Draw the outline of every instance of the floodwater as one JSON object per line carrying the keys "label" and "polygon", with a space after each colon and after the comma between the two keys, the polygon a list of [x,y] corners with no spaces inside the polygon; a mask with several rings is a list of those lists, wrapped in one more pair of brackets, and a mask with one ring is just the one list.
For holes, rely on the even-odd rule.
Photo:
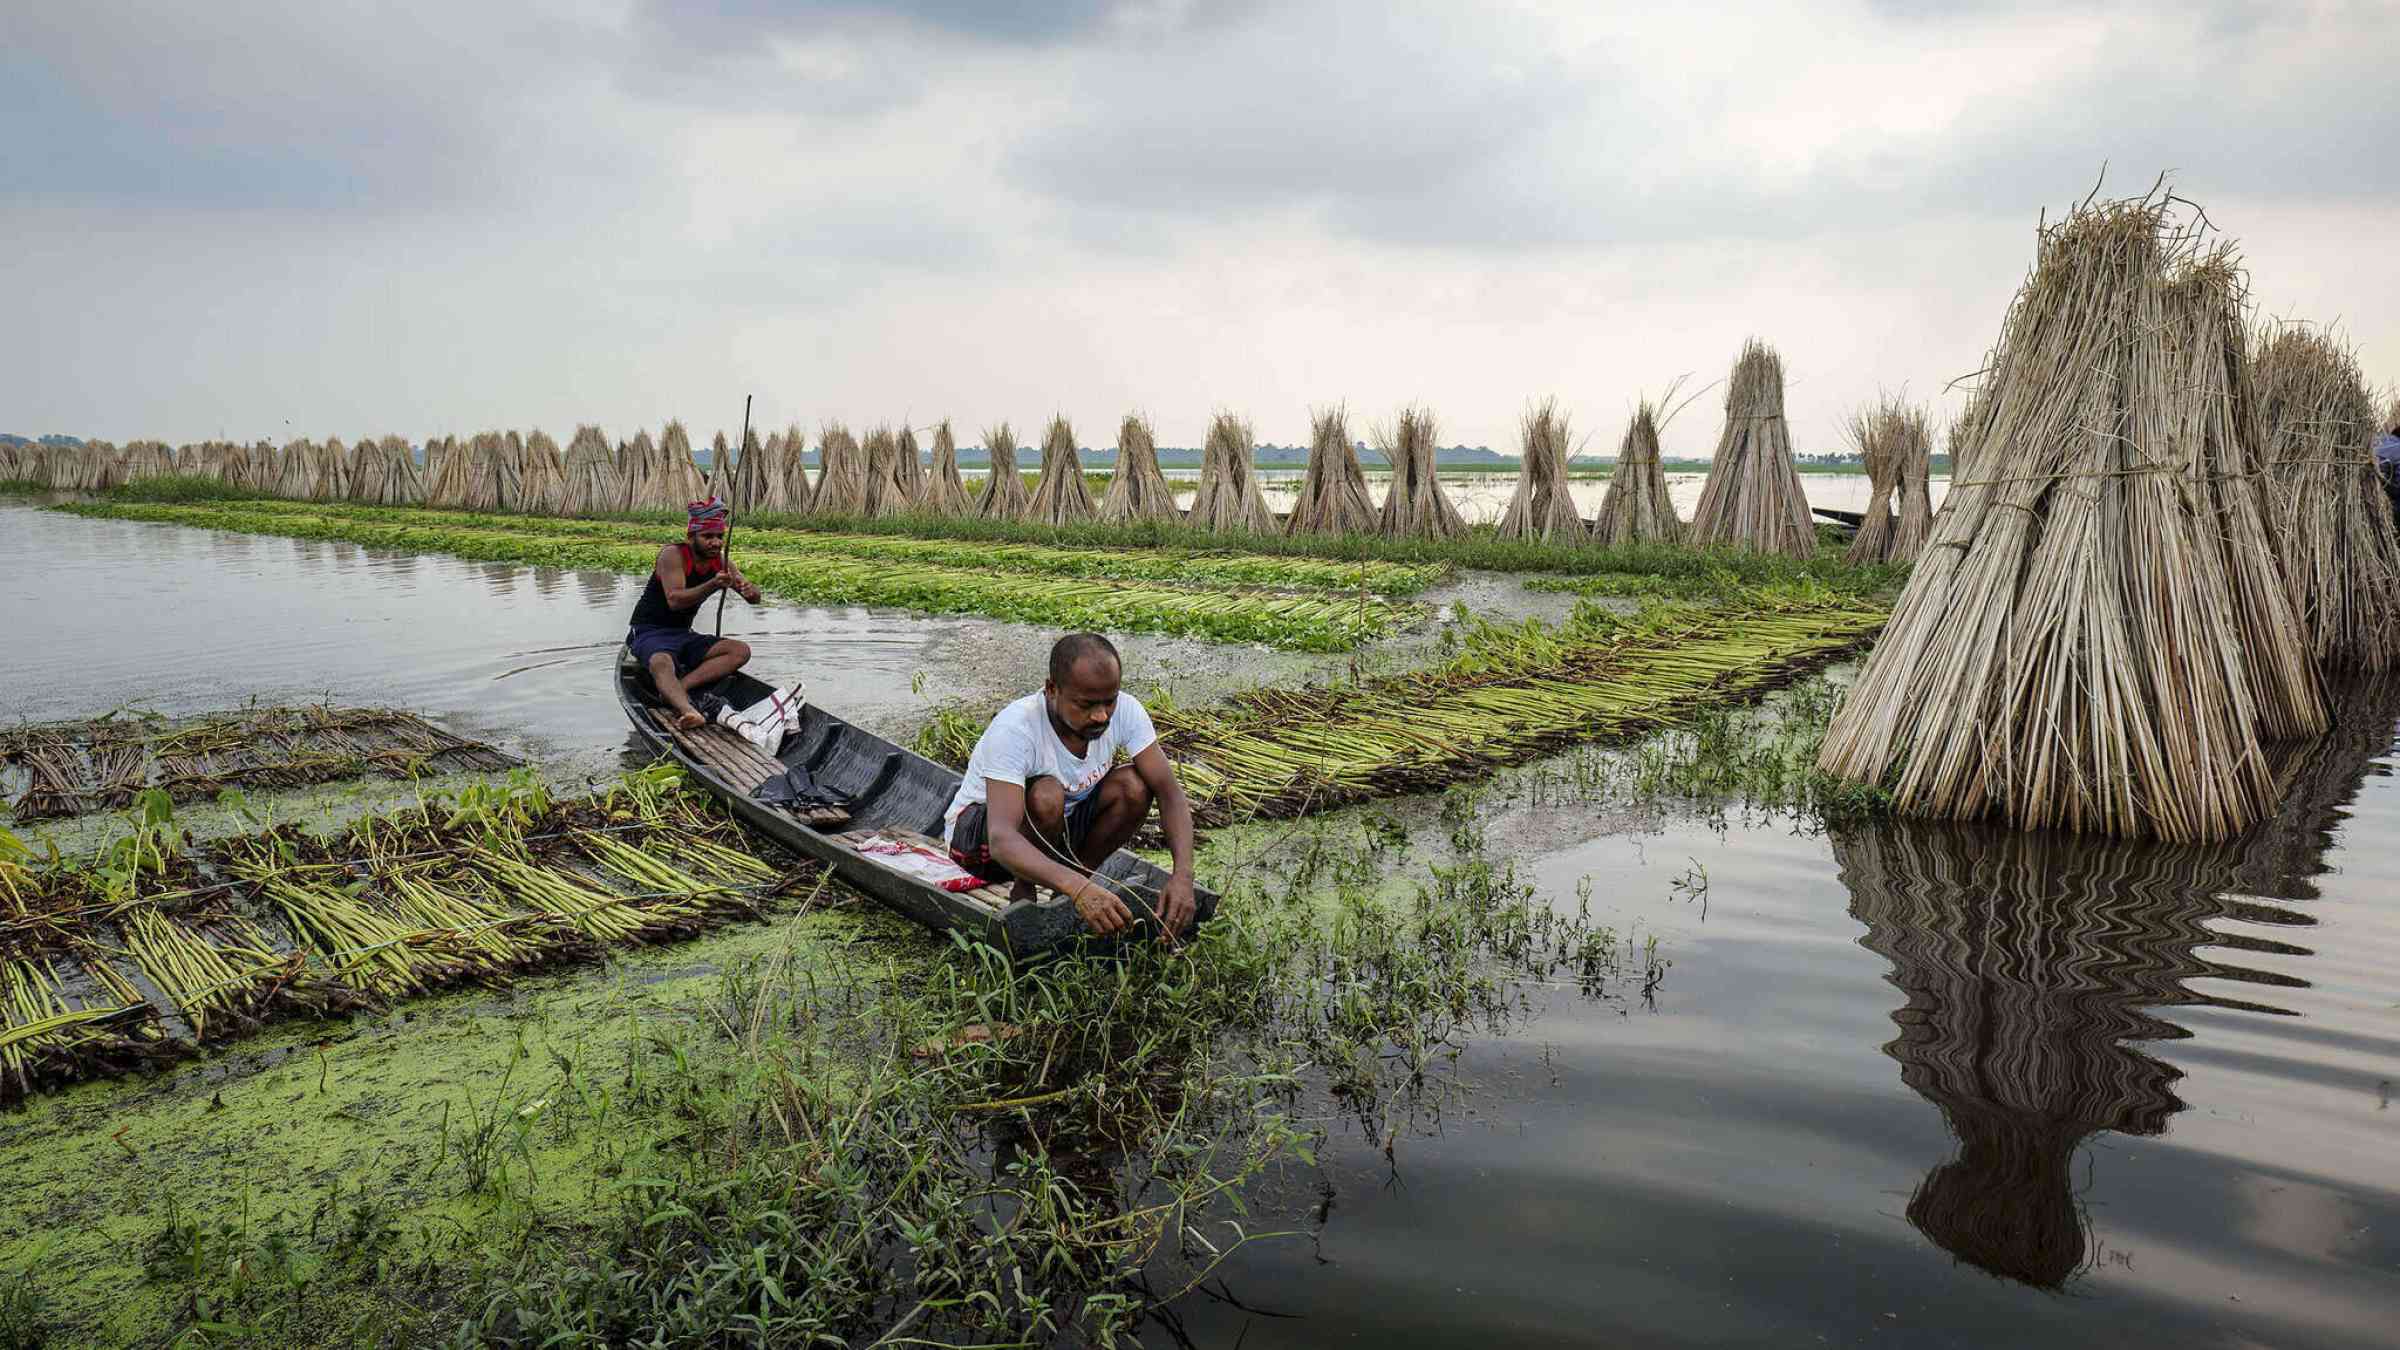
{"label": "floodwater", "polygon": [[[1242,1246],[1173,1312],[1191,1343],[1208,1347],[1585,1345],[2391,1346],[2400,1315],[2400,1053],[2400,681],[2347,699],[2340,732],[2295,762],[2286,809],[2237,843],[2186,849],[1903,823],[1824,837],[1776,820],[1679,819],[1628,833],[1570,798],[1495,804],[1489,824],[1541,890],[1568,905],[1588,879],[1594,915],[1674,962],[1653,1001],[1609,1005],[1537,988],[1544,1014],[1512,1036],[1472,1044],[1460,1070],[1476,1088],[1386,1155],[1337,1123],[1317,1176],[1255,1199],[1253,1229],[1308,1228],[1308,1236]],[[37,582],[0,601],[13,641],[0,657],[0,720],[81,716],[131,702],[173,711],[304,696],[406,705],[577,770],[613,768],[627,735],[602,670],[634,595],[632,580],[0,509],[0,565]],[[820,701],[898,730],[924,707],[916,676],[945,681],[1010,628],[869,611],[731,606],[725,618],[771,669],[805,670]]]}
{"label": "floodwater", "polygon": [[[1469,523],[1490,523],[1500,520],[1516,484],[1514,474],[1451,474],[1437,476],[1441,488]],[[1862,512],[1871,500],[1871,482],[1864,474],[1844,473],[1802,474],[1803,488],[1811,507]],[[1273,512],[1290,512],[1296,503],[1303,470],[1262,468],[1258,473],[1265,499]],[[1670,472],[1666,475],[1669,497],[1679,514],[1688,521],[1695,512],[1706,474]],[[1598,513],[1608,485],[1606,477],[1570,478],[1569,492],[1580,514],[1589,519]],[[1178,505],[1188,509],[1196,490],[1197,470],[1166,470],[1176,489]],[[1389,474],[1368,474],[1369,495],[1379,505],[1392,480]],[[1947,475],[1929,480],[1929,497],[1937,509],[1949,486]]]}

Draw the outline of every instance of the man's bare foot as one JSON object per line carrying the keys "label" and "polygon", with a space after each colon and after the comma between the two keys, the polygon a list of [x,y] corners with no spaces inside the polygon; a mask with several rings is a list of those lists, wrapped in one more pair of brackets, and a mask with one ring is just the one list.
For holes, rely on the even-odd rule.
{"label": "man's bare foot", "polygon": [[695,730],[705,725],[706,719],[695,709],[686,708],[675,716],[675,727],[679,730]]}

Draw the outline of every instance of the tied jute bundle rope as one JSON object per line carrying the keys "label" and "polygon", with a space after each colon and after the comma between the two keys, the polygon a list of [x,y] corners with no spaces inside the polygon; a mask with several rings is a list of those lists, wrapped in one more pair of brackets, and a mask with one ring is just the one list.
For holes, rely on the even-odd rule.
{"label": "tied jute bundle rope", "polygon": [[2174,198],[2154,192],[2143,199],[2080,207],[2040,233],[2037,264],[2008,313],[1962,458],[1970,471],[1953,487],[1884,636],[1828,731],[1819,766],[1837,777],[1887,786],[1900,813],[1955,818],[1994,816],[2018,826],[2194,841],[2226,837],[2273,807],[2267,743],[2322,733],[2327,715],[2296,612],[2266,533],[2258,475],[2255,402],[2243,353],[2241,276],[2228,250],[2203,246],[2203,227],[2174,220]]}

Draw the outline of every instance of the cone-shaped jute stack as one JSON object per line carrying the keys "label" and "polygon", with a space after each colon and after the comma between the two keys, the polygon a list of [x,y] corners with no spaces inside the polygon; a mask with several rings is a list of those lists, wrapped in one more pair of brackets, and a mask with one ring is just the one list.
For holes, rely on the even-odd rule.
{"label": "cone-shaped jute stack", "polygon": [[680,421],[669,421],[659,444],[654,474],[648,485],[651,509],[681,514],[690,503],[709,495],[711,485],[696,463],[687,430]]}
{"label": "cone-shaped jute stack", "polygon": [[616,511],[635,512],[649,509],[650,485],[657,475],[659,459],[656,444],[645,429],[638,429],[631,441],[618,446],[616,454],[617,474],[622,492],[615,507]]}
{"label": "cone-shaped jute stack", "polygon": [[1153,429],[1147,417],[1129,413],[1121,422],[1117,442],[1116,466],[1097,514],[1102,522],[1119,524],[1150,520],[1172,520],[1177,517],[1171,488],[1158,463]]}
{"label": "cone-shaped jute stack", "polygon": [[949,420],[945,418],[936,426],[931,464],[919,508],[928,514],[948,518],[964,517],[974,514],[975,504],[966,491],[958,465],[955,441]]}
{"label": "cone-shaped jute stack", "polygon": [[166,476],[175,472],[174,452],[165,443],[154,440],[138,440],[127,445],[124,454],[124,470],[126,481],[131,482]]}
{"label": "cone-shaped jute stack", "polygon": [[823,429],[820,439],[820,473],[811,510],[817,515],[853,518],[867,513],[868,471],[865,453],[851,432],[842,423],[830,423]]}
{"label": "cone-shaped jute stack", "polygon": [[904,514],[914,510],[914,502],[899,467],[899,438],[890,426],[879,426],[869,433],[865,443],[865,458],[868,470],[866,514],[871,517],[884,517]]}
{"label": "cone-shaped jute stack", "polygon": [[780,483],[786,511],[803,515],[813,509],[815,490],[804,461],[806,446],[805,431],[795,422],[779,437],[771,437],[768,446],[769,471]]}
{"label": "cone-shaped jute stack", "polygon": [[1569,423],[1552,398],[1544,400],[1527,411],[1521,420],[1521,473],[1497,531],[1502,539],[1550,542],[1578,542],[1588,537],[1586,527],[1572,502],[1568,483]]}
{"label": "cone-shaped jute stack", "polygon": [[2184,841],[2223,838],[2273,809],[2277,786],[2264,741],[2321,732],[2327,720],[2304,640],[2258,512],[2252,397],[2241,352],[2239,274],[2226,254],[2203,252],[2198,229],[2178,225],[2163,197],[2082,206],[2040,232],[2036,268],[2013,302],[1993,359],[1973,444],[1885,632],[1828,731],[1819,765],[1836,776],[1887,786],[1899,812],[1947,818],[1995,816],[2015,825]]}
{"label": "cone-shaped jute stack", "polygon": [[911,510],[917,509],[925,493],[925,471],[921,455],[921,450],[912,428],[904,423],[896,433],[896,476],[903,489]]}
{"label": "cone-shaped jute stack", "polygon": [[563,513],[568,490],[567,474],[563,456],[556,442],[544,432],[536,429],[525,438],[521,454],[515,494],[508,509],[534,514],[555,516]]}
{"label": "cone-shaped jute stack", "polygon": [[1337,405],[1312,415],[1312,436],[1310,453],[1300,490],[1285,530],[1289,534],[1309,532],[1343,535],[1374,532],[1378,520],[1347,426],[1345,409]]}
{"label": "cone-shaped jute stack", "polygon": [[1255,443],[1250,425],[1232,413],[1217,413],[1213,419],[1203,448],[1203,459],[1198,490],[1187,521],[1196,528],[1219,533],[1267,534],[1275,530],[1275,520],[1265,501],[1255,472]]}
{"label": "cone-shaped jute stack", "polygon": [[1867,506],[1844,558],[1859,565],[1871,565],[1891,555],[1891,538],[1901,526],[1901,516],[1893,503],[1901,478],[1901,437],[1897,437],[1902,408],[1889,398],[1850,414],[1850,447],[1858,450],[1858,460],[1867,467]]}
{"label": "cone-shaped jute stack", "polygon": [[1004,422],[985,432],[984,441],[991,469],[976,504],[976,514],[983,519],[1023,520],[1031,501],[1020,475],[1016,455],[1017,445],[1012,429]]}
{"label": "cone-shaped jute stack", "polygon": [[1928,413],[1919,406],[1906,409],[1897,430],[1896,489],[1899,509],[1884,561],[1895,563],[1914,563],[1930,538],[1934,512],[1928,495],[1932,440]]}
{"label": "cone-shaped jute stack", "polygon": [[1684,528],[1672,505],[1663,474],[1656,409],[1645,399],[1630,418],[1607,490],[1593,526],[1594,541],[1607,547],[1649,541],[1674,542],[1683,538]]}
{"label": "cone-shaped jute stack", "polygon": [[1784,413],[1784,379],[1780,356],[1756,339],[1747,342],[1728,382],[1723,430],[1691,524],[1690,536],[1695,542],[1727,544],[1807,558],[1815,552],[1815,530],[1793,454]]}
{"label": "cone-shaped jute stack", "polygon": [[378,482],[382,475],[382,452],[380,442],[374,437],[363,437],[350,448],[344,476],[345,500],[371,502],[371,494],[378,490]]}
{"label": "cone-shaped jute stack", "polygon": [[579,424],[572,436],[563,457],[567,484],[561,513],[573,517],[599,516],[620,510],[626,491],[610,443],[600,428],[590,424]]}
{"label": "cone-shaped jute stack", "polygon": [[2269,473],[2270,534],[2278,548],[2314,656],[2328,667],[2383,671],[2400,659],[2400,539],[2395,539],[2390,503],[2375,470],[2376,408],[2348,347],[2319,331],[2289,326],[2259,334],[2254,371],[2260,399],[2262,442]]}
{"label": "cone-shaped jute stack", "polygon": [[1378,529],[1385,535],[1443,539],[1458,538],[1467,531],[1463,516],[1449,500],[1437,480],[1437,423],[1429,410],[1418,406],[1403,409],[1393,424],[1376,432],[1377,448],[1391,467],[1392,480],[1377,514]]}
{"label": "cone-shaped jute stack", "polygon": [[791,510],[786,479],[779,463],[781,435],[771,433],[766,444],[761,446],[755,428],[747,431],[731,477],[732,502],[738,511],[745,513],[785,513]]}
{"label": "cone-shaped jute stack", "polygon": [[1056,527],[1086,523],[1093,519],[1096,509],[1081,467],[1078,448],[1071,425],[1063,415],[1055,415],[1047,430],[1042,449],[1041,470],[1026,513],[1027,520]]}

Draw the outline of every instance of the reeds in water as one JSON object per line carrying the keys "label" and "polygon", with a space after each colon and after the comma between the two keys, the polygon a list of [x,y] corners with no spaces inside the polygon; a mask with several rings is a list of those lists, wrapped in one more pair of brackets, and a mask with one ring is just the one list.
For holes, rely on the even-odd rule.
{"label": "reeds in water", "polygon": [[1898,812],[2184,841],[2222,838],[2270,810],[2275,794],[2264,742],[2326,725],[2301,632],[2260,520],[2238,331],[2225,328],[2240,293],[2229,255],[2203,251],[2197,228],[2177,225],[2165,196],[2079,207],[2041,232],[2036,267],[2009,310],[1965,463],[1884,635],[1829,729],[1819,765],[1833,775],[1888,786]]}
{"label": "reeds in water", "polygon": [[1121,524],[1152,520],[1173,521],[1178,515],[1170,485],[1158,463],[1154,433],[1150,420],[1139,414],[1127,414],[1121,421],[1117,441],[1116,465],[1107,491],[1098,509],[1098,519],[1104,523]]}
{"label": "reeds in water", "polygon": [[825,425],[820,437],[820,469],[812,509],[818,516],[855,517],[867,514],[869,476],[865,453],[854,436],[844,424],[836,422]]}
{"label": "reeds in water", "polygon": [[1815,553],[1815,530],[1793,454],[1784,411],[1784,374],[1779,354],[1756,338],[1746,343],[1729,380],[1725,404],[1725,422],[1689,533],[1694,542],[1729,544],[1804,558]]}
{"label": "reeds in water", "polygon": [[1378,512],[1378,529],[1385,535],[1453,540],[1466,533],[1464,518],[1444,492],[1437,477],[1437,426],[1431,411],[1418,405],[1403,409],[1392,425],[1376,431],[1376,447],[1391,467],[1392,481]]}
{"label": "reeds in water", "polygon": [[946,518],[962,518],[975,513],[976,503],[968,495],[958,466],[956,444],[949,419],[945,418],[935,427],[932,459],[924,491],[919,502],[919,509],[930,515]]}
{"label": "reeds in water", "polygon": [[1372,533],[1378,521],[1347,425],[1345,409],[1338,405],[1312,414],[1311,450],[1294,508],[1285,526],[1290,535],[1308,532],[1341,535]]}
{"label": "reeds in water", "polygon": [[1275,520],[1266,503],[1256,475],[1254,440],[1250,424],[1233,414],[1221,412],[1213,417],[1205,443],[1198,490],[1187,521],[1196,528],[1216,533],[1268,534],[1275,529]]}
{"label": "reeds in water", "polygon": [[1057,527],[1087,523],[1095,517],[1096,509],[1080,463],[1078,446],[1071,426],[1064,416],[1055,414],[1045,433],[1039,476],[1023,517],[1031,522]]}
{"label": "reeds in water", "polygon": [[2400,659],[2400,538],[2395,537],[2390,502],[2375,469],[2376,408],[2350,349],[2322,331],[2286,325],[2257,334],[2254,372],[2259,395],[2262,441],[2268,472],[2271,527],[2313,655],[2326,667],[2383,671]]}
{"label": "reeds in water", "polygon": [[984,439],[990,470],[976,504],[976,513],[980,518],[1015,521],[1026,519],[1031,499],[1021,479],[1016,457],[1017,445],[1012,429],[1005,421],[985,432]]}
{"label": "reeds in water", "polygon": [[1555,399],[1545,399],[1528,410],[1521,420],[1521,465],[1516,487],[1497,530],[1502,539],[1548,542],[1579,542],[1588,537],[1588,529],[1573,504],[1569,489],[1570,428],[1567,416],[1558,410]]}
{"label": "reeds in water", "polygon": [[1684,525],[1674,510],[1663,474],[1656,408],[1644,399],[1629,420],[1610,481],[1592,528],[1594,542],[1607,547],[1646,541],[1679,542],[1685,534]]}

